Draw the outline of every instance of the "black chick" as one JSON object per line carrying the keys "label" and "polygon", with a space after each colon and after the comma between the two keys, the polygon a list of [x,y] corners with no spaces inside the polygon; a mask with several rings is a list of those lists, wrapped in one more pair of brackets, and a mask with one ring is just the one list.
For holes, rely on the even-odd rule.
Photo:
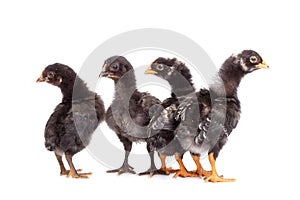
{"label": "black chick", "polygon": [[[237,125],[240,118],[240,102],[237,95],[237,89],[242,78],[247,74],[261,68],[268,68],[268,67],[259,54],[251,50],[243,50],[240,54],[231,56],[225,61],[219,71],[218,76],[214,83],[209,87],[209,93],[211,100],[211,104],[208,100],[208,94],[200,91],[196,93],[198,102],[188,96],[179,106],[178,109],[177,117],[181,117],[182,122],[180,127],[176,130],[178,139],[185,148],[196,155],[199,155],[207,153],[212,170],[211,174],[205,178],[206,181],[217,182],[225,182],[234,181],[234,179],[228,179],[218,176],[215,165],[216,158],[218,157],[220,151],[227,141],[228,137]],[[198,113],[200,108],[200,118],[195,118],[196,111]],[[198,129],[195,133],[195,126]]]}
{"label": "black chick", "polygon": [[[136,81],[133,67],[125,57],[119,56],[114,56],[107,59],[104,63],[100,77],[107,77],[115,81],[115,90],[114,99],[110,107],[108,108],[106,116],[106,121],[108,125],[117,135],[120,140],[123,144],[125,152],[125,158],[121,167],[117,169],[106,171],[109,173],[113,173],[117,172],[118,174],[127,173],[136,173],[128,163],[128,157],[132,148],[132,142],[145,142],[148,137],[146,128],[151,118],[151,115],[154,111],[155,105],[161,104],[160,100],[145,92],[139,92],[136,88]],[[148,171],[152,171],[156,170],[154,159],[154,152],[150,150],[148,143],[147,148],[151,160],[151,164]]]}
{"label": "black chick", "polygon": [[[160,169],[154,172],[150,173],[150,176],[157,174],[163,174],[167,175],[173,172],[177,172],[174,177],[180,176],[185,177],[190,176],[194,176],[194,174],[189,173],[186,169],[182,161],[183,155],[185,151],[181,146],[180,143],[176,137],[174,132],[181,121],[175,121],[176,111],[179,104],[179,99],[184,97],[189,94],[195,91],[192,81],[192,76],[187,66],[183,63],[179,61],[175,58],[171,59],[161,58],[156,59],[145,72],[147,74],[153,74],[165,80],[170,84],[171,88],[171,97],[166,99],[162,104],[164,109],[157,113],[157,115],[154,115],[150,122],[148,131],[152,132],[148,135],[154,135],[147,140],[150,145],[151,151],[158,151],[161,161],[162,165]],[[172,156],[174,155],[180,167],[180,170],[174,170],[171,168],[167,168],[165,161],[166,156]]]}
{"label": "black chick", "polygon": [[[83,80],[81,80],[71,68],[62,64],[56,63],[46,67],[36,82],[45,82],[51,84],[60,88],[63,96],[62,102],[56,106],[45,127],[45,145],[48,150],[54,152],[60,166],[60,174],[70,176],[74,178],[87,178],[92,173],[78,173],[73,164],[72,157],[86,147],[90,141],[93,133],[99,124],[104,120],[105,110],[103,102],[99,96],[93,92],[89,90]],[[71,170],[66,170],[63,163],[62,158],[63,153],[64,154]]]}

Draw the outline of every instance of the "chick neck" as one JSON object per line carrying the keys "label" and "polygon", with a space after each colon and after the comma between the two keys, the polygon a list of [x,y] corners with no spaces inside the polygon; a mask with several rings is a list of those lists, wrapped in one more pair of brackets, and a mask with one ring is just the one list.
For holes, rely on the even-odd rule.
{"label": "chick neck", "polygon": [[125,102],[129,102],[129,100],[132,95],[136,90],[136,81],[134,73],[134,70],[131,70],[129,71],[119,79],[117,80],[115,80],[115,99],[117,99],[121,100]]}
{"label": "chick neck", "polygon": [[171,87],[171,95],[174,96],[174,95],[178,97],[187,95],[195,91],[195,89],[191,79],[191,75],[189,73],[189,76],[186,76],[177,72],[174,72],[174,74],[168,78],[166,79],[170,85]]}
{"label": "chick neck", "polygon": [[66,80],[65,80],[58,86],[61,90],[63,96],[62,101],[63,102],[71,102],[75,100],[78,100],[90,98],[94,98],[94,93],[90,91],[86,85],[83,80],[78,77],[75,78]]}
{"label": "chick neck", "polygon": [[237,90],[241,81],[245,74],[245,73],[238,64],[234,64],[232,58],[227,59],[220,69],[218,73],[218,75],[214,83],[210,86],[210,90],[212,93],[216,98],[220,97],[224,97],[231,98],[229,97],[237,98]]}

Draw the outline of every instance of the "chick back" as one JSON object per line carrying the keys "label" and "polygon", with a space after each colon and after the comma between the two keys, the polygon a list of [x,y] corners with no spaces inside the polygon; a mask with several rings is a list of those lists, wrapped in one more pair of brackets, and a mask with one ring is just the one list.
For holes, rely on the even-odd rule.
{"label": "chick back", "polygon": [[64,153],[69,153],[67,154],[73,155],[77,153],[86,147],[89,143],[92,135],[95,130],[100,122],[104,120],[105,112],[104,105],[102,101],[99,96],[95,95],[95,98],[89,99],[78,100],[71,102],[63,102],[58,105],[55,109],[53,113],[50,117],[46,125],[45,130],[45,145],[48,150],[53,151],[61,155]]}

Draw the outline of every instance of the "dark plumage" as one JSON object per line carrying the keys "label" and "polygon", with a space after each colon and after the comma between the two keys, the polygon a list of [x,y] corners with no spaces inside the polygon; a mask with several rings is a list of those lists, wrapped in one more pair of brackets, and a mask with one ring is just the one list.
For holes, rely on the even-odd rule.
{"label": "dark plumage", "polygon": [[[226,60],[220,69],[217,78],[214,83],[210,86],[209,91],[205,90],[196,93],[197,98],[186,97],[184,101],[178,106],[177,116],[182,122],[176,132],[178,139],[183,147],[196,155],[201,155],[208,153],[209,159],[212,169],[211,174],[206,177],[205,181],[217,182],[234,181],[234,179],[228,179],[218,176],[215,166],[215,161],[218,156],[220,151],[225,144],[229,135],[237,125],[240,118],[240,102],[237,96],[237,89],[242,78],[247,74],[261,68],[268,68],[268,67],[259,54],[251,50],[243,50],[240,54],[231,56]],[[198,170],[200,174],[202,169],[199,161],[199,166]],[[200,117],[194,117],[198,114]]]}
{"label": "dark plumage", "polygon": [[[63,96],[62,102],[57,105],[53,113],[50,117],[45,128],[45,146],[50,151],[54,151],[55,154],[60,166],[60,174],[70,176],[74,178],[86,178],[92,173],[78,173],[75,168],[72,161],[72,157],[77,153],[86,147],[89,143],[92,135],[100,122],[104,120],[105,110],[103,102],[98,95],[88,89],[86,85],[76,74],[71,68],[62,64],[56,63],[46,67],[39,78],[38,77],[37,82],[45,82],[51,84],[60,88]],[[61,159],[64,153],[70,167],[70,170],[66,170]]]}
{"label": "dark plumage", "polygon": [[[108,77],[115,81],[115,92],[114,99],[110,107],[108,108],[106,116],[106,121],[109,127],[115,132],[122,143],[123,143],[125,151],[125,157],[123,165],[118,169],[107,171],[110,172],[117,172],[118,174],[127,173],[135,173],[132,168],[128,163],[128,157],[132,147],[132,142],[145,142],[148,137],[146,128],[151,118],[150,114],[155,112],[153,108],[161,103],[160,100],[145,92],[139,92],[136,88],[136,81],[133,68],[127,59],[121,56],[114,56],[107,59],[104,63],[100,77]],[[147,147],[151,160],[151,165],[149,171],[152,171],[156,169],[154,162],[154,152],[150,151],[148,143]]]}
{"label": "dark plumage", "polygon": [[[182,159],[183,155],[186,150],[182,148],[180,143],[175,135],[175,131],[181,120],[176,121],[175,118],[177,108],[180,102],[179,98],[182,98],[191,93],[195,91],[192,81],[192,77],[190,72],[186,65],[175,58],[171,59],[159,58],[155,60],[145,72],[147,74],[153,74],[167,81],[170,85],[172,90],[171,93],[171,97],[165,100],[162,104],[164,109],[157,113],[151,120],[148,130],[152,136],[147,140],[152,151],[158,151],[160,159],[162,164],[161,169],[154,172],[150,173],[150,176],[156,173],[161,174],[169,174],[176,171],[177,172],[174,177],[181,176],[193,176],[193,174],[188,173],[186,169],[183,164]],[[177,161],[180,167],[180,170],[172,170],[171,168],[167,168],[165,162],[165,156],[171,156],[175,155]]]}

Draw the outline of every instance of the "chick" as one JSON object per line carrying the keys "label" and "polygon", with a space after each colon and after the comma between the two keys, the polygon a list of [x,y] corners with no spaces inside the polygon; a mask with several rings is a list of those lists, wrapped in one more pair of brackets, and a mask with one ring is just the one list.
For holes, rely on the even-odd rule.
{"label": "chick", "polygon": [[[171,173],[176,172],[174,178],[179,176],[184,177],[194,177],[195,174],[188,172],[185,167],[182,161],[183,156],[186,150],[181,147],[181,145],[176,136],[176,132],[175,131],[180,124],[180,120],[175,119],[177,108],[179,104],[181,99],[195,91],[192,80],[192,76],[189,69],[184,63],[179,61],[175,58],[172,59],[159,57],[155,60],[145,72],[145,74],[152,74],[161,78],[165,80],[170,84],[171,88],[171,97],[170,97],[163,101],[162,105],[164,109],[162,110],[154,116],[148,126],[149,135],[154,135],[148,139],[152,151],[158,151],[161,161],[162,165],[160,169],[151,173],[150,172],[150,177],[155,174],[162,174],[167,175]],[[180,169],[176,170],[167,167],[165,162],[166,156],[172,156],[174,155],[179,165]]]}
{"label": "chick", "polygon": [[[229,136],[239,122],[241,109],[239,100],[237,94],[237,90],[242,79],[245,75],[262,68],[268,68],[268,66],[257,52],[250,50],[245,50],[238,54],[230,56],[223,64],[214,83],[209,87],[209,91],[204,89],[201,90],[195,94],[197,98],[186,97],[178,107],[177,114],[178,119],[180,116],[182,122],[180,127],[176,131],[176,135],[183,148],[198,156],[208,154],[208,158],[211,165],[212,170],[205,179],[206,181],[215,182],[230,182],[235,180],[233,179],[228,179],[218,175],[216,169],[215,163],[220,151],[226,143]],[[200,111],[200,116],[196,117],[196,113]],[[201,173],[201,166],[199,166],[198,172]],[[207,99],[210,98],[211,102]]]}
{"label": "chick", "polygon": [[[115,132],[120,140],[123,144],[125,152],[125,156],[124,161],[121,167],[117,169],[106,171],[109,173],[118,173],[119,175],[125,173],[136,173],[128,162],[128,157],[132,148],[132,142],[145,142],[148,137],[147,132],[147,126],[151,118],[151,113],[155,113],[155,105],[161,104],[160,100],[146,92],[139,92],[136,88],[136,81],[133,67],[125,57],[119,56],[114,56],[107,59],[103,65],[100,77],[106,77],[115,81],[115,92],[114,99],[110,107],[108,108],[105,120],[110,128]],[[147,148],[151,161],[150,167],[147,171],[157,170],[154,161],[154,152],[150,151],[149,144],[147,144]]]}
{"label": "chick", "polygon": [[[87,178],[92,173],[79,173],[80,170],[76,170],[72,161],[72,157],[77,153],[84,149],[89,143],[93,133],[99,124],[99,123],[103,121],[105,116],[105,110],[103,102],[97,94],[89,90],[83,80],[79,78],[71,68],[62,64],[56,63],[46,67],[36,82],[45,82],[51,84],[60,88],[63,97],[61,103],[57,105],[54,111],[50,117],[46,125],[44,134],[45,138],[45,147],[50,151],[54,151],[60,167],[60,174],[68,177],[77,178]],[[71,170],[66,170],[62,160],[64,154]]]}

